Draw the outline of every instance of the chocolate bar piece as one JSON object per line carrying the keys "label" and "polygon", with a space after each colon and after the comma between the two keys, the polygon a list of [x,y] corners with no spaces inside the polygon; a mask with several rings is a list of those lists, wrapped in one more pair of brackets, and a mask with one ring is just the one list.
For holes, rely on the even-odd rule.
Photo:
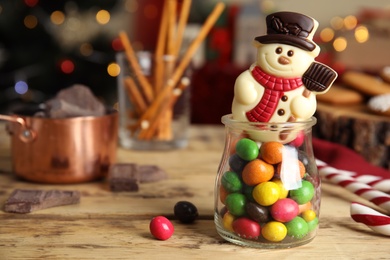
{"label": "chocolate bar piece", "polygon": [[319,92],[323,92],[329,88],[333,83],[337,77],[337,73],[334,70],[327,66],[321,63],[315,62],[313,62],[308,69],[304,74],[302,78],[302,80],[306,88],[311,91]]}
{"label": "chocolate bar piece", "polygon": [[80,193],[77,191],[69,191],[51,190],[47,191],[41,190],[31,190],[15,189],[12,193],[8,199],[5,204],[5,211],[15,213],[29,213],[33,211],[59,206],[74,204],[80,203]]}
{"label": "chocolate bar piece", "polygon": [[167,178],[166,172],[159,167],[155,165],[139,165],[132,163],[120,163],[111,165],[108,179],[111,191],[139,191],[139,183],[156,182]]}
{"label": "chocolate bar piece", "polygon": [[97,99],[89,88],[83,85],[76,84],[68,88],[61,90],[56,96],[56,97],[46,102],[47,110],[48,115],[52,118],[63,118],[81,116],[101,116],[106,114],[106,109],[104,105]]}
{"label": "chocolate bar piece", "polygon": [[116,192],[123,191],[139,191],[140,173],[138,169],[138,165],[131,163],[128,164],[115,164],[110,167],[108,179],[111,190]]}

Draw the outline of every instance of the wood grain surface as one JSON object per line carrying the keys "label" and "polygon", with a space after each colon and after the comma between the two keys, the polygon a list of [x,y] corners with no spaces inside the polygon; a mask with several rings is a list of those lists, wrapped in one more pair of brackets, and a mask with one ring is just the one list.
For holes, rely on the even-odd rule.
{"label": "wood grain surface", "polygon": [[[322,202],[320,220],[320,228],[317,236],[311,243],[297,248],[278,250],[265,250],[241,247],[225,241],[217,234],[213,221],[214,191],[214,181],[224,145],[224,133],[222,126],[192,126],[188,149],[160,152],[130,151],[118,148],[118,162],[133,162],[141,164],[156,164],[168,172],[168,179],[158,182],[141,184],[138,192],[128,192],[114,193],[108,190],[108,186],[105,180],[90,183],[70,185],[45,185],[27,182],[16,178],[12,173],[9,138],[4,130],[4,123],[0,126],[0,259],[230,259],[388,259],[390,251],[390,238],[376,234],[366,227],[353,221],[349,214],[350,201],[367,202],[339,187],[323,182],[322,189]],[[3,204],[15,188],[40,189],[73,189],[81,192],[81,204],[51,208],[26,214],[15,214],[3,212]],[[175,228],[175,234],[167,241],[156,240],[149,234],[149,222],[155,215],[164,215],[170,217]],[[176,202],[182,200],[189,200],[197,206],[200,216],[193,224],[185,225],[174,219],[173,208]]]}

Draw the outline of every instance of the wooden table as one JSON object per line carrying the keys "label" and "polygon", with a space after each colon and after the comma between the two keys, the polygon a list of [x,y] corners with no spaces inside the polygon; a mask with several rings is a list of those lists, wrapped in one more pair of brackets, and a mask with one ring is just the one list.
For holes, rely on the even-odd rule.
{"label": "wooden table", "polygon": [[[73,185],[44,185],[25,182],[15,178],[12,174],[8,135],[4,131],[4,125],[0,124],[0,203],[3,204],[13,190],[17,188],[40,189],[74,189],[82,193],[81,204],[51,208],[27,214],[10,214],[0,210],[0,259],[167,259],[241,259],[308,259],[388,259],[390,255],[390,238],[376,234],[362,224],[356,223],[349,216],[349,206],[351,201],[364,201],[339,187],[324,182],[322,188],[322,202],[319,233],[312,243],[296,248],[279,250],[265,250],[241,247],[224,241],[217,233],[213,221],[213,200],[214,180],[224,145],[224,132],[221,126],[192,126],[189,148],[167,152],[146,152],[118,149],[118,161],[145,164],[157,164],[169,173],[169,179],[160,182],[141,184],[139,192],[125,193],[114,193],[108,190],[107,185],[104,181]],[[178,200],[187,200],[193,202],[198,208],[200,217],[194,224],[186,225],[172,219],[176,231],[168,241],[155,240],[150,234],[148,228],[151,218],[157,215],[164,215],[173,218],[173,207]]]}

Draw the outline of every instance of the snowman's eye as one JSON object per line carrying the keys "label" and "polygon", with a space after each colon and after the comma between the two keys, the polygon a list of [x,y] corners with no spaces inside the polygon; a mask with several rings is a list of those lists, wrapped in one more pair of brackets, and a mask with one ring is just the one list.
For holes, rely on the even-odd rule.
{"label": "snowman's eye", "polygon": [[275,52],[278,54],[281,54],[283,50],[281,47],[277,47],[279,48],[276,48]]}
{"label": "snowman's eye", "polygon": [[290,50],[287,52],[287,54],[290,58],[291,57],[294,55],[294,51]]}

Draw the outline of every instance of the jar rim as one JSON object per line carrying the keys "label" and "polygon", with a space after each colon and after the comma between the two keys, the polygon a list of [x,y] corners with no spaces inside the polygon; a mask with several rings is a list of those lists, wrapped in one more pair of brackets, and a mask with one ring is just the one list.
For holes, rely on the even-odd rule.
{"label": "jar rim", "polygon": [[258,122],[242,121],[233,119],[233,115],[231,114],[227,114],[223,116],[222,115],[221,121],[225,126],[241,128],[250,127],[258,127],[273,128],[294,129],[299,128],[303,129],[312,127],[313,126],[317,123],[317,119],[313,116],[305,120],[292,122]]}

